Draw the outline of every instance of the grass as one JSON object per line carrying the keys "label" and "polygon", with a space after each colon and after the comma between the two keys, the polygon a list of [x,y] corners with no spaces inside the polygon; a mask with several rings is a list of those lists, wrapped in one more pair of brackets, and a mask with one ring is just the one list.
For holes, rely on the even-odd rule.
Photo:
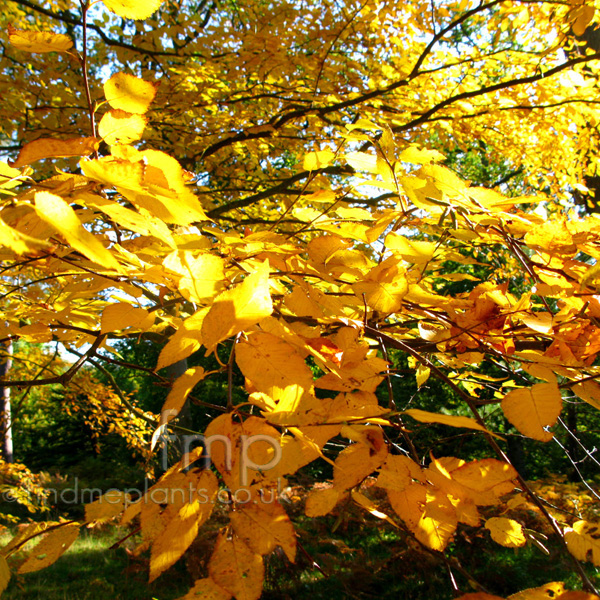
{"label": "grass", "polygon": [[[110,546],[123,536],[123,530],[113,527],[99,531],[82,529],[79,537],[67,552],[55,563],[46,569],[33,573],[22,575],[13,575],[8,588],[2,596],[3,600],[149,600],[172,600],[185,594],[193,582],[179,564],[152,584],[148,584],[148,569],[146,559],[132,559],[123,548],[109,550]],[[4,545],[8,539],[0,539],[0,545]]]}

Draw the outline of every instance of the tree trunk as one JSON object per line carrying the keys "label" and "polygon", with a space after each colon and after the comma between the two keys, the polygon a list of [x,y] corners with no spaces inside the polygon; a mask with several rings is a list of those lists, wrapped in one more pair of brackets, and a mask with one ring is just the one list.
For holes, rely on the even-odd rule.
{"label": "tree trunk", "polygon": [[[11,408],[10,387],[4,386],[0,383],[0,423],[1,455],[4,460],[9,463],[13,463],[12,417]],[[9,372],[12,365],[12,342],[10,341],[0,347],[0,380],[7,378]]]}

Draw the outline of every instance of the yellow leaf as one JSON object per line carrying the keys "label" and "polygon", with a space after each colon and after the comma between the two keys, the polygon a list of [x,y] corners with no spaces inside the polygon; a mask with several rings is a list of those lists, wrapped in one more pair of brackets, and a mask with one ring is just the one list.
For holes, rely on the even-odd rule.
{"label": "yellow leaf", "polygon": [[161,414],[166,414],[168,420],[174,418],[181,410],[187,398],[197,383],[203,379],[206,374],[203,368],[199,366],[187,369],[184,374],[179,377],[174,383],[161,410]]}
{"label": "yellow leaf", "polygon": [[187,357],[194,353],[201,347],[202,343],[201,326],[209,310],[208,308],[203,308],[192,315],[183,322],[175,334],[171,336],[168,342],[160,352],[155,370],[161,369]]}
{"label": "yellow leaf", "polygon": [[595,12],[594,6],[584,4],[581,8],[579,15],[572,25],[573,33],[577,36],[583,36],[588,26],[593,19]]}
{"label": "yellow leaf", "polygon": [[473,495],[479,505],[494,504],[498,497],[512,491],[515,487],[513,481],[519,475],[511,464],[494,459],[482,459],[469,462],[453,470],[451,474],[452,479],[473,492]]}
{"label": "yellow leaf", "polygon": [[[295,385],[304,390],[309,390],[313,383],[312,373],[309,367],[291,345],[270,333],[256,332],[249,335],[247,340],[240,341],[236,348],[236,361],[242,372],[253,384],[257,390],[268,394],[275,387],[283,389]],[[279,410],[290,410],[290,406],[280,406]]]}
{"label": "yellow leaf", "polygon": [[176,249],[176,244],[168,227],[164,222],[150,214],[142,208],[139,213],[125,207],[116,202],[100,196],[91,194],[83,196],[79,194],[75,200],[80,201],[89,207],[96,208],[107,215],[120,226],[145,236],[152,236],[162,241],[172,248]]}
{"label": "yellow leaf", "polygon": [[600,523],[596,523],[583,520],[579,520],[573,524],[572,528],[566,528],[564,532],[564,538],[570,552],[579,560],[592,562],[595,566],[600,566]]}
{"label": "yellow leaf", "polygon": [[18,570],[19,574],[34,572],[47,567],[55,562],[72,544],[78,536],[80,526],[79,523],[68,523],[53,530],[32,549],[28,557]]}
{"label": "yellow leaf", "polygon": [[535,312],[521,317],[521,321],[531,329],[539,333],[548,334],[553,331],[553,317],[551,313],[543,312]]}
{"label": "yellow leaf", "polygon": [[98,126],[98,132],[107,144],[112,145],[119,143],[124,144],[129,144],[134,141],[141,139],[147,121],[146,117],[139,114],[132,114],[121,110],[115,109],[108,112],[103,116]]}
{"label": "yellow leaf", "polygon": [[330,513],[341,499],[346,495],[334,486],[330,488],[322,489],[314,489],[309,492],[306,498],[305,511],[306,516],[311,517],[318,517],[326,515]]}
{"label": "yellow leaf", "polygon": [[212,299],[223,286],[225,279],[225,262],[221,257],[210,254],[203,254],[197,257],[182,259],[182,264],[185,269],[184,275],[179,282],[179,290],[185,298],[195,303],[203,303]]}
{"label": "yellow leaf", "polygon": [[423,365],[420,362],[417,367],[416,374],[417,385],[419,389],[427,381],[429,377],[431,372],[430,368]]}
{"label": "yellow leaf", "polygon": [[4,591],[7,587],[10,580],[11,574],[10,570],[7,563],[6,558],[0,554],[0,597]]}
{"label": "yellow leaf", "polygon": [[424,511],[415,527],[410,527],[417,539],[433,550],[442,551],[444,550],[455,532],[458,522],[456,511],[446,495],[442,492],[431,487],[427,489],[426,501]]}
{"label": "yellow leaf", "polygon": [[234,335],[254,325],[263,318],[268,316],[274,311],[269,290],[269,264],[267,260],[258,266],[254,273],[246,277],[244,281],[233,288],[225,291],[218,296],[206,316],[202,325],[202,341],[208,351],[212,351],[217,343]]}
{"label": "yellow leaf", "polygon": [[545,442],[550,441],[553,437],[552,433],[543,429],[555,425],[562,409],[562,398],[558,386],[554,383],[540,383],[528,388],[514,390],[508,393],[501,402],[501,406],[507,419],[523,434],[534,439]]}
{"label": "yellow leaf", "polygon": [[490,531],[492,539],[502,546],[515,548],[526,545],[526,539],[523,533],[523,529],[520,523],[512,519],[497,517],[488,518],[485,524],[486,529]]}
{"label": "yellow leaf", "polygon": [[59,196],[46,192],[36,192],[35,197],[35,208],[38,216],[59,231],[73,248],[83,254],[92,261],[107,268],[119,271],[120,267],[113,255],[100,243],[96,237],[85,229],[73,209]]}
{"label": "yellow leaf", "polygon": [[596,381],[588,380],[576,384],[571,387],[572,391],[583,400],[589,404],[600,410],[600,384]]}
{"label": "yellow leaf", "polygon": [[329,373],[319,378],[315,383],[315,387],[345,392],[349,392],[357,389],[363,391],[374,392],[384,377],[379,374],[387,369],[388,363],[377,356],[374,356],[358,362],[346,363],[335,373]]}
{"label": "yellow leaf", "polygon": [[[106,157],[101,159],[80,161],[80,166],[85,175],[110,187],[114,187],[135,205],[157,218],[169,223],[185,225],[195,222],[208,220],[197,198],[186,186],[185,172],[175,159],[160,151],[148,150],[142,152],[132,149],[132,156],[126,159],[115,157]],[[114,146],[113,151],[122,146]]]}
{"label": "yellow leaf", "polygon": [[335,158],[335,153],[326,149],[325,151],[310,152],[304,156],[303,165],[304,170],[311,171],[327,167]]}
{"label": "yellow leaf", "polygon": [[388,498],[393,509],[403,520],[410,530],[421,543],[434,550],[442,551],[447,545],[455,531],[458,523],[456,512],[446,495],[432,486],[412,483],[401,491],[388,489]]}
{"label": "yellow leaf", "polygon": [[564,584],[561,582],[550,582],[550,583],[534,588],[527,589],[509,596],[507,600],[558,600],[564,591]]}
{"label": "yellow leaf", "polygon": [[386,237],[385,242],[385,246],[389,249],[394,251],[398,254],[405,260],[412,263],[428,263],[433,257],[435,252],[440,250],[439,245],[433,242],[412,239],[396,232],[390,232]]}
{"label": "yellow leaf", "polygon": [[[119,71],[104,83],[104,91],[106,99],[112,108],[119,109],[128,113],[141,114],[145,113],[155,97],[156,89],[153,84],[142,79]],[[152,2],[139,2],[140,5],[148,6]]]}
{"label": "yellow leaf", "polygon": [[360,492],[352,489],[351,496],[352,500],[369,512],[372,515],[380,519],[385,520],[395,527],[398,527],[397,523],[396,523],[386,514],[378,510],[377,506],[368,498]]}
{"label": "yellow leaf", "polygon": [[3,193],[12,195],[12,192],[6,191],[2,192],[2,190],[9,190],[21,184],[24,177],[18,169],[11,167],[4,161],[0,161],[0,192]]}
{"label": "yellow leaf", "polygon": [[65,140],[61,140],[52,138],[43,138],[35,140],[26,144],[22,147],[16,160],[9,163],[13,167],[21,167],[46,158],[59,158],[87,156],[93,153],[98,147],[99,140],[94,137],[86,137],[82,138],[73,138]]}
{"label": "yellow leaf", "polygon": [[421,149],[415,145],[411,145],[401,152],[400,157],[401,161],[413,164],[428,164],[432,162],[437,162],[445,160],[445,156],[436,150],[426,149]]}
{"label": "yellow leaf", "polygon": [[149,581],[151,582],[172,565],[183,555],[197,536],[199,528],[210,517],[218,490],[218,480],[212,471],[204,470],[196,482],[183,490],[172,488],[174,492],[184,492],[188,500],[155,539],[152,546],[150,562],[150,574]]}
{"label": "yellow leaf", "polygon": [[65,52],[72,48],[73,44],[72,40],[67,36],[63,34],[57,34],[50,32],[46,32],[23,30],[16,29],[10,24],[8,25],[9,39],[10,43],[20,50],[37,53],[58,52]]}
{"label": "yellow leaf", "polygon": [[219,586],[209,577],[202,579],[196,581],[193,588],[184,596],[177,600],[228,600],[232,597],[231,594]]}
{"label": "yellow leaf", "polygon": [[486,432],[497,437],[497,435],[492,433],[472,418],[461,416],[446,415],[438,413],[434,413],[417,409],[410,409],[403,412],[421,423],[438,423],[454,427],[461,427]]}
{"label": "yellow leaf", "polygon": [[23,254],[32,251],[37,247],[50,245],[46,241],[34,239],[9,226],[0,218],[0,247],[7,247],[17,254]]}
{"label": "yellow leaf", "polygon": [[278,545],[282,548],[290,562],[295,562],[296,548],[296,534],[293,526],[283,507],[277,502],[262,502],[258,500],[253,503],[249,503],[242,505],[241,509],[231,513],[230,517],[235,533],[243,540],[253,552],[262,555],[270,554]]}
{"label": "yellow leaf", "polygon": [[109,490],[108,492],[92,503],[85,505],[85,519],[87,523],[98,522],[106,522],[122,513],[129,499],[128,495],[121,491],[115,490]]}
{"label": "yellow leaf", "polygon": [[124,302],[121,302],[109,305],[104,309],[101,319],[101,333],[115,332],[129,327],[145,329],[144,325],[151,326],[154,321],[154,315],[149,313],[145,308],[135,307],[128,303]]}
{"label": "yellow leaf", "polygon": [[249,549],[245,542],[234,535],[229,540],[226,534],[220,533],[208,566],[208,570],[211,578],[221,587],[228,591],[238,600],[258,600],[261,594],[264,576],[264,568],[262,556]]}
{"label": "yellow leaf", "polygon": [[352,152],[345,155],[346,160],[350,166],[359,171],[365,171],[376,174],[378,173],[377,156],[363,152]]}
{"label": "yellow leaf", "polygon": [[411,484],[413,479],[424,481],[421,467],[407,456],[389,454],[382,468],[376,482],[378,487],[393,491],[402,492]]}
{"label": "yellow leaf", "polygon": [[373,436],[374,446],[364,443],[357,443],[353,444],[341,452],[336,458],[333,475],[334,486],[341,490],[347,490],[362,482],[365,478],[382,465],[386,458],[388,453],[388,449],[383,440],[377,438],[381,435],[379,431],[373,429]]}
{"label": "yellow leaf", "polygon": [[162,4],[165,0],[102,0],[107,8],[119,16],[132,19],[139,20],[145,19],[151,16]]}

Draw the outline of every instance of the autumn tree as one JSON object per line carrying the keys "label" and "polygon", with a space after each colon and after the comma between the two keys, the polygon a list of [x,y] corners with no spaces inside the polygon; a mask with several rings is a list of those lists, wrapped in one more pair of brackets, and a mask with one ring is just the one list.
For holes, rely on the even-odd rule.
{"label": "autumn tree", "polygon": [[[432,556],[448,569],[455,594],[461,591],[452,573],[484,590],[447,551],[464,527],[482,527],[498,545],[517,548],[540,540],[512,514],[519,502],[506,496],[517,488],[545,521],[587,593],[595,590],[580,560],[600,564],[594,519],[555,516],[509,462],[504,438],[491,425],[489,406],[499,408],[518,432],[543,444],[553,443],[555,427],[562,428],[563,395],[571,393],[595,408],[600,408],[597,270],[600,224],[596,218],[579,219],[570,205],[573,189],[586,194],[585,180],[595,165],[599,54],[585,47],[573,57],[563,50],[570,31],[595,25],[595,5],[581,2],[353,2],[246,2],[243,6],[154,0],[105,0],[101,3],[13,0],[4,14],[1,140],[12,162],[2,164],[0,234],[3,287],[0,341],[58,342],[79,358],[59,372],[2,380],[4,387],[72,386],[86,367],[110,375],[107,364],[129,367],[115,351],[114,340],[131,337],[165,344],[155,365],[140,370],[171,387],[160,415],[146,416],[112,379],[113,398],[136,419],[150,420],[154,434],[145,441],[155,451],[161,434],[200,435],[210,444],[211,469],[195,467],[204,447],[198,446],[171,467],[138,503],[114,492],[87,507],[86,523],[139,520],[142,540],[136,552],[150,551],[150,580],[159,577],[185,553],[223,497],[229,510],[204,574],[185,597],[258,599],[264,581],[264,557],[278,547],[294,563],[298,545],[293,523],[280,503],[266,501],[284,480],[321,457],[333,466],[333,486],[309,493],[305,514],[316,519],[348,501],[402,532],[409,548]],[[0,553],[0,587],[7,585],[11,569],[23,574],[49,565],[76,539],[80,523],[58,522],[24,528]],[[431,411],[392,393],[390,351],[408,354],[419,386],[436,377],[462,401],[461,411]],[[406,425],[408,419],[463,429],[486,440],[490,456],[477,460],[423,453]],[[502,177],[494,188],[470,184],[444,165],[443,148],[465,150],[477,142],[490,158],[523,177],[522,192],[511,195]],[[219,376],[227,379],[227,397],[217,405],[193,394],[197,384]],[[192,365],[173,381],[160,372],[200,351],[218,362],[214,370]],[[176,420],[188,399],[212,415],[204,432]],[[369,496],[361,484],[374,477],[387,500]],[[19,564],[16,553],[33,538],[41,540]],[[343,441],[343,450],[331,453],[330,440]],[[389,392],[381,402],[375,393],[381,385]],[[447,283],[459,281],[467,287],[457,292]],[[505,516],[487,517],[488,506]]]}

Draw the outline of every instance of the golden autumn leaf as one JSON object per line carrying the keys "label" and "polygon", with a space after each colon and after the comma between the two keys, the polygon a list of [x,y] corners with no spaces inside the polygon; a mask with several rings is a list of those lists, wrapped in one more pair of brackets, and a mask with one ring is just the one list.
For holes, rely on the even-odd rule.
{"label": "golden autumn leaf", "polygon": [[508,597],[507,600],[556,600],[564,593],[564,583],[560,582],[550,582],[544,585],[534,588],[530,588],[516,593]]}
{"label": "golden autumn leaf", "polygon": [[5,557],[0,554],[0,596],[7,587],[11,577],[11,573]]}
{"label": "golden autumn leaf", "polygon": [[107,144],[112,145],[119,143],[125,144],[129,144],[141,138],[146,125],[147,118],[140,114],[133,114],[117,109],[112,109],[103,116],[98,125],[98,134]]}
{"label": "golden autumn leaf", "polygon": [[424,510],[416,525],[412,527],[409,524],[409,527],[417,539],[433,550],[443,551],[450,541],[456,530],[458,522],[457,512],[448,497],[442,492],[433,488],[428,488],[427,491]]}
{"label": "golden autumn leaf", "polygon": [[490,532],[492,539],[503,546],[512,548],[524,546],[527,541],[523,533],[523,528],[520,523],[512,519],[500,517],[493,517],[486,520],[485,526]]}
{"label": "golden autumn leaf", "polygon": [[376,444],[375,447],[368,444],[360,442],[353,444],[338,454],[335,463],[333,477],[334,486],[341,490],[347,490],[357,485],[375,470],[380,467],[387,457],[388,450],[383,440],[377,439],[377,430],[372,429]]}
{"label": "golden autumn leaf", "polygon": [[388,490],[401,492],[411,484],[413,479],[424,481],[421,467],[409,457],[400,455],[389,454],[383,466],[377,479],[377,486]]}
{"label": "golden autumn leaf", "polygon": [[234,535],[229,539],[226,534],[220,533],[208,565],[208,570],[211,578],[221,587],[233,595],[238,600],[258,600],[261,594],[264,576],[264,568],[262,556],[250,550],[244,541]]}
{"label": "golden autumn leaf", "polygon": [[32,549],[24,563],[22,563],[18,570],[19,574],[34,572],[44,568],[54,563],[72,544],[78,536],[80,527],[79,523],[68,523],[52,530]]}
{"label": "golden autumn leaf", "polygon": [[199,256],[182,259],[182,276],[179,282],[179,290],[185,298],[195,303],[202,303],[211,300],[223,288],[225,279],[225,262],[221,257],[206,253]]}
{"label": "golden autumn leaf", "polygon": [[363,508],[373,516],[386,521],[395,527],[398,527],[397,523],[391,519],[388,515],[380,511],[377,507],[374,502],[370,500],[367,496],[356,490],[351,490],[351,497],[353,501]]}
{"label": "golden autumn leaf", "polygon": [[581,591],[567,591],[554,598],[557,600],[599,600],[600,597],[596,595]]}
{"label": "golden autumn leaf", "polygon": [[312,152],[305,155],[303,161],[303,168],[308,171],[311,171],[329,166],[335,157],[335,153],[328,150]]}
{"label": "golden autumn leaf", "polygon": [[564,538],[570,552],[579,560],[592,562],[595,566],[600,566],[600,524],[583,520],[579,520],[574,523],[572,527],[565,528],[564,533]]}
{"label": "golden autumn leaf", "polygon": [[142,20],[151,16],[162,4],[165,0],[103,0],[103,2],[108,9],[119,16],[130,19]]}
{"label": "golden autumn leaf", "polygon": [[[460,495],[477,505],[483,506],[496,504],[500,496],[510,492],[514,489],[515,485],[514,481],[518,474],[512,465],[495,459],[482,459],[469,462],[464,464],[460,463],[451,468],[448,475],[452,482],[459,485]],[[440,459],[439,464],[445,459]]]}
{"label": "golden autumn leaf", "polygon": [[456,511],[449,499],[442,491],[432,486],[428,486],[417,483],[411,483],[401,491],[388,489],[388,499],[393,509],[402,519],[410,530],[421,543],[434,550],[442,551],[447,545],[456,530],[458,522]]}
{"label": "golden autumn leaf", "polygon": [[248,328],[272,313],[273,307],[269,290],[269,263],[267,261],[258,265],[254,272],[246,277],[243,282],[220,294],[215,300],[204,320],[202,326],[202,341],[208,351],[212,351],[217,343],[234,335]]}
{"label": "golden autumn leaf", "polygon": [[201,332],[202,324],[210,308],[206,307],[197,311],[191,316],[184,320],[175,334],[171,336],[168,342],[163,348],[160,353],[157,362],[156,371],[188,357],[199,349],[202,344],[202,336]]}
{"label": "golden autumn leaf", "polygon": [[584,4],[581,8],[577,17],[573,23],[572,26],[573,33],[577,36],[583,36],[588,26],[593,19],[595,14],[595,7],[588,4]]}
{"label": "golden autumn leaf", "polygon": [[453,427],[466,428],[485,432],[496,437],[500,437],[485,428],[472,418],[461,416],[447,415],[425,411],[420,409],[409,409],[403,412],[421,423],[438,423]]}
{"label": "golden autumn leaf", "polygon": [[175,417],[181,410],[187,398],[197,383],[201,381],[206,375],[205,371],[201,366],[188,368],[184,374],[177,378],[173,385],[161,410],[161,414],[165,414],[168,420]]}
{"label": "golden autumn leaf", "polygon": [[506,417],[520,432],[529,437],[545,442],[550,441],[554,435],[544,429],[555,425],[562,409],[562,397],[557,384],[553,383],[538,383],[529,388],[523,388],[510,391],[501,402],[502,409]]}
{"label": "golden autumn leaf", "polygon": [[110,490],[95,501],[85,505],[85,519],[87,523],[98,522],[106,522],[122,513],[128,502],[129,496],[123,492],[118,490]]}
{"label": "golden autumn leaf", "polygon": [[10,248],[14,252],[19,255],[24,254],[37,248],[49,245],[46,241],[33,238],[24,234],[8,225],[0,218],[0,247]]}
{"label": "golden autumn leaf", "polygon": [[101,333],[115,332],[130,327],[138,329],[146,329],[152,325],[154,321],[154,315],[143,308],[134,306],[125,302],[119,302],[107,306],[102,313],[101,324]]}
{"label": "golden autumn leaf", "polygon": [[202,524],[210,517],[218,490],[218,482],[216,476],[211,471],[205,470],[200,475],[194,486],[190,486],[186,489],[174,491],[184,492],[188,497],[186,502],[170,520],[162,531],[153,541],[150,560],[150,574],[149,581],[151,582],[167,569],[177,562],[195,539]]}
{"label": "golden autumn leaf", "polygon": [[306,516],[311,517],[318,517],[327,515],[332,511],[340,500],[346,496],[345,494],[335,487],[320,489],[314,489],[309,492],[306,498],[305,511]]}
{"label": "golden autumn leaf", "polygon": [[[135,114],[142,114],[147,111],[155,96],[156,92],[156,88],[153,84],[142,79],[126,73],[120,72],[115,74],[104,83],[104,91],[106,99],[112,108]],[[153,2],[135,2],[143,6],[149,6]],[[121,3],[121,0],[115,0],[116,3]]]}
{"label": "golden autumn leaf", "polygon": [[5,161],[0,161],[0,193],[9,194],[9,195],[13,193],[8,191],[20,185],[23,179],[23,175],[19,169],[11,167]]}
{"label": "golden autumn leaf", "polygon": [[114,257],[100,242],[96,237],[85,229],[74,210],[60,196],[47,192],[36,192],[35,197],[35,208],[38,216],[58,230],[73,247],[92,261],[109,269],[120,270],[119,264]]}
{"label": "golden autumn leaf", "polygon": [[142,209],[138,212],[125,207],[118,203],[97,195],[83,197],[80,194],[77,199],[85,205],[92,208],[97,209],[108,216],[109,218],[122,227],[145,236],[152,236],[165,243],[170,247],[176,249],[176,244],[168,227],[164,222]]}
{"label": "golden autumn leaf", "polygon": [[12,167],[21,167],[46,158],[62,158],[86,156],[90,155],[97,149],[99,142],[98,138],[92,137],[83,137],[64,140],[49,138],[42,138],[29,142],[22,147],[16,160],[9,163]]}
{"label": "golden autumn leaf", "polygon": [[242,372],[254,385],[257,390],[268,394],[271,388],[275,387],[283,389],[293,385],[305,390],[310,390],[313,382],[311,370],[302,358],[291,345],[270,333],[257,332],[249,335],[247,340],[240,341],[236,347],[236,361]]}
{"label": "golden autumn leaf", "polygon": [[241,508],[231,513],[230,518],[235,532],[248,546],[253,551],[261,555],[269,554],[278,546],[282,548],[290,562],[295,563],[296,547],[296,535],[293,525],[283,507],[277,502],[262,502],[258,499],[256,502],[243,504]]}
{"label": "golden autumn leaf", "polygon": [[571,389],[580,398],[595,408],[600,409],[600,384],[596,381],[588,380],[572,385]]}
{"label": "golden autumn leaf", "polygon": [[212,578],[208,577],[196,581],[193,588],[184,596],[181,597],[177,600],[229,600],[232,596],[231,594],[216,584]]}
{"label": "golden autumn leaf", "polygon": [[59,52],[66,52],[73,47],[73,42],[67,35],[41,31],[19,30],[8,24],[9,40],[12,45],[21,50],[36,53]]}

